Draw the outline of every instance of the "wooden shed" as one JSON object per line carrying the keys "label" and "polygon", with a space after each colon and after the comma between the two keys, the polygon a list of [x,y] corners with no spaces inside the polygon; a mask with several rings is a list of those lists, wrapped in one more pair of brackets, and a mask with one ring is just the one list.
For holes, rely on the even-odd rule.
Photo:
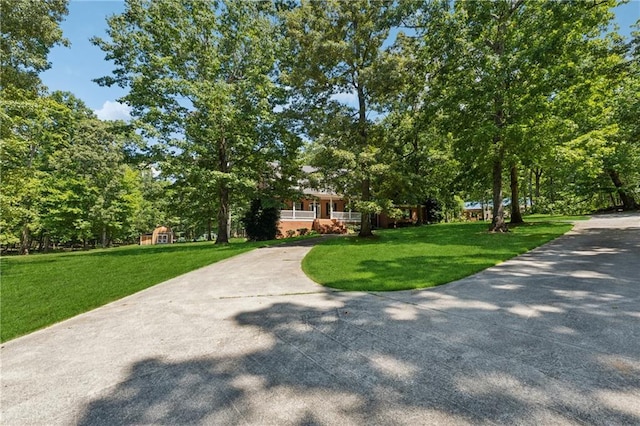
{"label": "wooden shed", "polygon": [[140,245],[170,244],[174,243],[175,240],[173,232],[171,228],[163,226],[159,226],[151,233],[144,234],[140,236]]}

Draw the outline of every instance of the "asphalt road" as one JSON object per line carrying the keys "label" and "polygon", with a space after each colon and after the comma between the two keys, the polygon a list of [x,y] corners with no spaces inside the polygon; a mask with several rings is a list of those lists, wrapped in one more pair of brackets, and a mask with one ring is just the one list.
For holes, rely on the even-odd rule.
{"label": "asphalt road", "polygon": [[469,278],[433,289],[387,293],[342,293],[322,288],[305,277],[298,266],[310,247],[307,242],[296,246],[263,248],[190,273],[43,330],[5,343],[0,350],[1,371],[0,424],[7,425],[257,424],[262,425],[439,424],[640,424],[640,215],[610,215],[579,223],[573,231],[549,244]]}

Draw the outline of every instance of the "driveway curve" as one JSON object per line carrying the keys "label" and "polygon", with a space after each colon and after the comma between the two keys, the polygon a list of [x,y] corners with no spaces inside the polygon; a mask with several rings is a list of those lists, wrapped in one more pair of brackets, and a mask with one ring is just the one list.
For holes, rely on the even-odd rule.
{"label": "driveway curve", "polygon": [[258,249],[184,275],[95,310],[6,343],[0,349],[1,372],[0,423],[6,425],[258,424],[262,425],[445,424],[640,424],[640,215],[599,216],[577,224],[573,231],[545,246],[460,281],[432,289],[389,293],[346,293],[325,289],[312,282],[300,271],[300,263],[311,243]]}

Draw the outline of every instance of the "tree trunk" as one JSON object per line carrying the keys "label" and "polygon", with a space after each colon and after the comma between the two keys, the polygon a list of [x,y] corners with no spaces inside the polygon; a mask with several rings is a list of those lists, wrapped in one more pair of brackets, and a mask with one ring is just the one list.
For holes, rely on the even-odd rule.
{"label": "tree trunk", "polygon": [[609,170],[608,173],[617,190],[619,196],[622,203],[623,210],[634,210],[637,208],[637,204],[633,196],[627,192],[624,188],[623,182],[621,180],[618,172],[614,170]]}
{"label": "tree trunk", "polygon": [[29,248],[31,240],[30,239],[30,232],[27,224],[25,223],[22,228],[21,236],[20,253],[22,255],[28,255],[29,253]]}
{"label": "tree trunk", "polygon": [[520,209],[519,200],[518,170],[516,164],[512,164],[510,170],[510,177],[511,199],[511,217],[510,224],[519,224],[524,222],[522,216]]}
{"label": "tree trunk", "polygon": [[46,233],[45,233],[43,241],[43,250],[45,253],[49,252],[50,246],[50,236],[48,232]]}
{"label": "tree trunk", "polygon": [[102,229],[102,233],[101,244],[102,248],[106,248],[107,246],[107,231],[106,226],[103,226]]}
{"label": "tree trunk", "polygon": [[503,197],[502,190],[502,162],[500,158],[496,158],[493,162],[493,169],[492,173],[493,179],[493,216],[489,231],[492,232],[508,232],[508,227],[504,220],[504,210],[502,202]]}
{"label": "tree trunk", "polygon": [[[217,217],[218,233],[215,244],[227,244],[229,241],[229,229],[228,227],[230,211],[230,192],[228,184],[225,180],[218,183],[218,194],[219,208]],[[229,163],[227,141],[224,136],[219,140],[218,147],[218,171],[224,174],[229,174]]]}
{"label": "tree trunk", "polygon": [[228,226],[229,218],[229,190],[226,184],[222,184],[219,189],[218,193],[219,201],[219,207],[217,219],[218,229],[218,233],[215,244],[225,244],[229,242],[229,230]]}
{"label": "tree trunk", "polygon": [[540,196],[540,186],[542,173],[542,169],[536,168],[534,172],[535,178],[535,198],[536,202],[539,200]]}
{"label": "tree trunk", "polygon": [[[529,172],[528,187],[529,208],[529,212],[532,213],[533,211],[533,172],[530,168]],[[527,210],[527,206],[525,204],[525,211]]]}
{"label": "tree trunk", "polygon": [[[493,161],[492,174],[493,186],[492,190],[493,206],[493,215],[492,222],[489,229],[490,232],[508,232],[508,228],[504,220],[504,209],[502,203],[502,169],[505,150],[504,143],[504,136],[502,132],[506,121],[506,116],[504,106],[504,100],[499,90],[494,99],[493,111],[494,113],[493,119],[497,130],[493,138]],[[503,36],[507,26],[503,20],[498,23],[498,31],[492,47],[493,53],[500,57],[505,53]],[[502,16],[495,16],[496,19],[501,20]],[[503,82],[500,86],[508,84]]]}
{"label": "tree trunk", "polygon": [[[360,140],[360,148],[364,150],[367,145],[366,116],[366,100],[363,88],[359,85],[357,85],[357,89],[359,109],[358,123]],[[366,211],[367,212],[361,212],[361,225],[359,235],[361,237],[369,237],[373,236],[371,225],[371,218],[370,212]],[[363,172],[366,177],[363,178],[361,190],[362,201],[367,202],[371,200],[370,187],[370,178],[368,172],[367,167],[363,167]]]}
{"label": "tree trunk", "polygon": [[212,241],[212,220],[210,216],[207,219],[207,241]]}
{"label": "tree trunk", "polygon": [[[368,212],[361,212],[361,225],[359,235],[361,237],[370,237],[373,235],[371,225],[370,213]],[[362,185],[362,201],[370,201],[370,180],[368,177],[363,180]]]}

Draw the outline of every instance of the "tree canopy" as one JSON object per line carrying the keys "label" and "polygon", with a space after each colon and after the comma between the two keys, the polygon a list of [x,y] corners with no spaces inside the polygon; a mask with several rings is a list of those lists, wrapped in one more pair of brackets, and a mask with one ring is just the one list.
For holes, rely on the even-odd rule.
{"label": "tree canopy", "polygon": [[301,196],[298,186],[302,164],[315,165],[315,180],[345,197],[352,208],[361,212],[360,236],[371,236],[374,214],[399,215],[399,207],[429,205],[433,217],[455,218],[463,199],[490,202],[494,211],[489,231],[507,231],[505,199],[510,203],[511,223],[522,222],[522,206],[534,211],[580,213],[614,206],[636,210],[640,187],[640,32],[625,40],[611,26],[616,0],[594,2],[421,0],[336,0],[253,2],[242,0],[127,0],[124,12],[107,19],[107,37],[92,39],[114,65],[113,72],[96,80],[97,84],[127,89],[121,101],[132,107],[132,122],[102,121],[73,93],[49,92],[38,76],[50,66],[47,57],[52,46],[67,44],[59,25],[67,12],[67,1],[1,0],[0,121],[2,179],[0,183],[0,245],[26,252],[36,247],[45,250],[57,244],[103,245],[135,241],[138,235],[162,224],[174,227],[186,240],[217,234],[216,243],[227,243],[231,228],[262,209]]}

